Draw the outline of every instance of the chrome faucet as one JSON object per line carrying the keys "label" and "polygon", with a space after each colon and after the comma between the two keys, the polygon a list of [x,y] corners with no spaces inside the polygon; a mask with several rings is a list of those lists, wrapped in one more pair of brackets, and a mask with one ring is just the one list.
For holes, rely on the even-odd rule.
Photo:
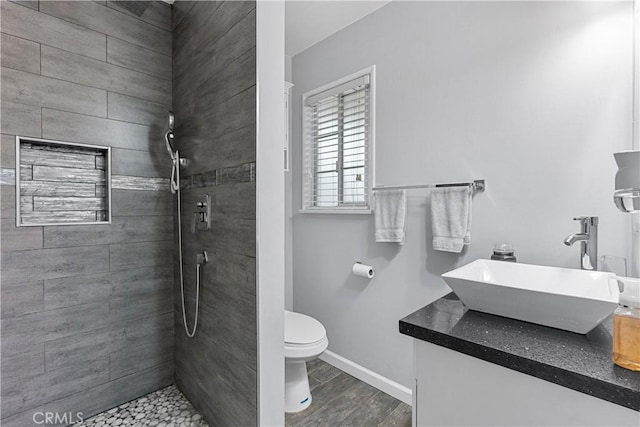
{"label": "chrome faucet", "polygon": [[582,270],[597,270],[597,262],[598,258],[597,249],[598,225],[598,217],[588,217],[583,217],[572,218],[580,223],[581,232],[569,235],[564,241],[565,245],[570,246],[579,241],[581,242],[580,257],[580,265]]}

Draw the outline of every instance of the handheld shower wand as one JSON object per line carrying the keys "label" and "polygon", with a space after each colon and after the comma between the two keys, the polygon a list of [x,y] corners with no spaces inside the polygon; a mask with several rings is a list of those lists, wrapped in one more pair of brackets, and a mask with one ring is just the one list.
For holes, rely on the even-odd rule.
{"label": "handheld shower wand", "polygon": [[181,214],[180,171],[180,167],[187,165],[186,159],[180,158],[179,151],[173,148],[174,137],[175,114],[169,110],[167,120],[167,127],[164,133],[164,140],[168,151],[172,160],[171,187],[171,192],[177,195],[178,242],[179,262],[179,268],[182,309],[183,322],[186,334],[190,338],[194,337],[197,329],[199,309],[200,275],[201,265],[208,262],[208,256],[206,251],[197,255],[196,274],[196,308],[193,329],[189,331],[186,314],[185,302],[184,281],[182,244],[181,221]]}
{"label": "handheld shower wand", "polygon": [[179,191],[180,181],[180,165],[184,163],[186,165],[180,157],[178,151],[173,149],[173,142],[175,137],[173,132],[175,123],[175,116],[173,112],[169,110],[167,117],[167,127],[164,133],[164,139],[167,150],[172,160],[172,170],[170,184],[171,192],[174,194]]}
{"label": "handheld shower wand", "polygon": [[175,162],[176,153],[173,149],[172,145],[174,138],[174,134],[175,116],[173,112],[169,110],[167,120],[167,127],[164,133],[164,137],[166,148],[170,155]]}

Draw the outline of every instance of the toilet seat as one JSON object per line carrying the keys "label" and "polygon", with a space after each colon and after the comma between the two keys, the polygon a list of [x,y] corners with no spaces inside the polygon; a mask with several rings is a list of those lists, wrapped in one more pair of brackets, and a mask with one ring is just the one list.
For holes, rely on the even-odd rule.
{"label": "toilet seat", "polygon": [[304,360],[311,360],[326,350],[328,346],[328,340],[326,334],[326,330],[320,322],[310,316],[285,310],[285,358],[289,359]]}
{"label": "toilet seat", "polygon": [[320,341],[324,338],[326,338],[326,330],[322,324],[317,320],[311,317],[306,315],[285,310],[285,345],[304,345],[313,344]]}

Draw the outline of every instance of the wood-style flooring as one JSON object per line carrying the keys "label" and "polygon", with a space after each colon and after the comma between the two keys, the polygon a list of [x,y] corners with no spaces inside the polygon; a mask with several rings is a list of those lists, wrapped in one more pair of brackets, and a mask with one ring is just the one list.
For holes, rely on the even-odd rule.
{"label": "wood-style flooring", "polygon": [[285,414],[286,427],[338,427],[342,426],[367,427],[411,427],[411,407],[404,403],[355,378],[325,362],[318,359],[307,364],[310,385],[312,396],[312,403],[306,410],[293,414]]}

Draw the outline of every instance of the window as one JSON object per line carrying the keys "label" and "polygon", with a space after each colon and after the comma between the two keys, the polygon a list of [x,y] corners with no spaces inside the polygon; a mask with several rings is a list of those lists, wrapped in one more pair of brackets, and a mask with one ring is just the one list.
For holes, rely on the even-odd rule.
{"label": "window", "polygon": [[371,213],[370,205],[373,158],[372,142],[373,138],[372,114],[373,108],[372,95],[373,67],[323,87],[303,95],[305,129],[304,158],[303,212],[318,212]]}

